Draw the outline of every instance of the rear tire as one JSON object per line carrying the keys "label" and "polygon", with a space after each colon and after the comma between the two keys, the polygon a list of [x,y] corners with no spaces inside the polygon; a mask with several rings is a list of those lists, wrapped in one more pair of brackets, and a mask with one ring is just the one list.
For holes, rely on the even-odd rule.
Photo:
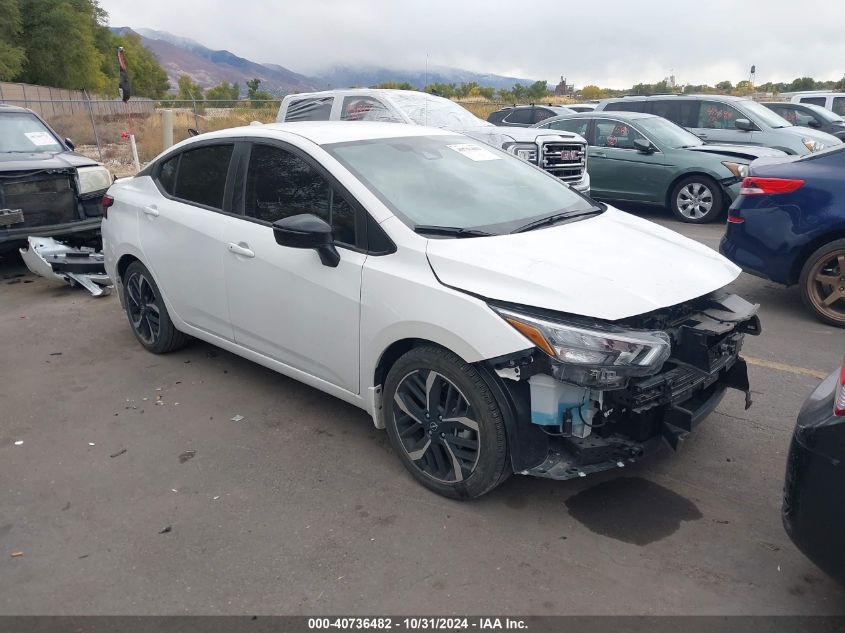
{"label": "rear tire", "polygon": [[845,328],[845,239],[838,239],[822,246],[810,255],[802,269],[799,282],[804,303],[817,318],[825,323],[836,327]]}
{"label": "rear tire", "polygon": [[149,351],[158,354],[172,352],[185,346],[190,339],[187,335],[177,330],[169,316],[160,291],[148,269],[137,260],[128,266],[123,277],[123,289],[125,310],[134,334],[139,343]]}
{"label": "rear tire", "polygon": [[447,350],[433,346],[422,346],[413,349],[398,359],[389,372],[385,382],[384,407],[386,428],[391,444],[406,468],[422,485],[441,495],[456,499],[478,498],[496,487],[511,474],[503,415],[495,398],[482,376],[474,367]]}
{"label": "rear tire", "polygon": [[677,218],[684,222],[696,224],[702,224],[717,220],[724,213],[724,196],[718,184],[710,177],[703,175],[693,175],[682,179],[676,184],[671,193],[669,201],[670,209]]}

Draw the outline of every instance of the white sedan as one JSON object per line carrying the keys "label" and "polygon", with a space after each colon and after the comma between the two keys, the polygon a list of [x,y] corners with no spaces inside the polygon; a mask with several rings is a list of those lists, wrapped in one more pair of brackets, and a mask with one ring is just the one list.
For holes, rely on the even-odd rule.
{"label": "white sedan", "polygon": [[104,201],[102,229],[106,263],[137,340],[152,353],[173,352],[195,336],[367,410],[377,427],[386,429],[396,453],[416,479],[439,494],[471,499],[491,490],[513,472],[563,480],[626,465],[661,437],[675,447],[717,404],[727,386],[748,391],[746,368],[739,354],[744,334],[760,332],[755,306],[719,290],[738,276],[739,269],[715,252],[673,232],[584,197],[535,166],[452,132],[399,124],[351,122],[306,122],[234,128],[195,137],[168,149],[137,176],[115,182]]}

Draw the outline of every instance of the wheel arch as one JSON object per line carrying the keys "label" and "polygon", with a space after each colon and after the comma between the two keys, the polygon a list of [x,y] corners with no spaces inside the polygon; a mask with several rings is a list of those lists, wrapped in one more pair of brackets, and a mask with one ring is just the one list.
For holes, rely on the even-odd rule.
{"label": "wheel arch", "polygon": [[[718,176],[703,170],[693,168],[688,171],[683,172],[679,174],[670,182],[666,192],[665,201],[665,205],[667,209],[671,209],[672,201],[672,195],[678,183],[687,178],[693,176],[703,176],[711,180],[719,187],[721,186]],[[723,191],[719,192],[724,195]]]}
{"label": "wheel arch", "polygon": [[841,239],[845,239],[845,227],[841,227],[816,237],[804,245],[793,261],[787,285],[793,285],[798,283],[802,269],[809,258],[814,252],[826,244]]}

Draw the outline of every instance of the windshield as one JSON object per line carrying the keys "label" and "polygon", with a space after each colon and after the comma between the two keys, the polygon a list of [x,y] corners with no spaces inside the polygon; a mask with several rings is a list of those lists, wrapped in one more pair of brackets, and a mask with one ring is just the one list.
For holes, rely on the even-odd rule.
{"label": "windshield", "polygon": [[64,151],[63,147],[45,125],[35,115],[25,112],[0,114],[0,153],[54,153]]}
{"label": "windshield", "polygon": [[823,107],[817,105],[809,104],[802,104],[808,108],[815,114],[827,122],[843,122],[842,117],[827,109]]}
{"label": "windshield", "polygon": [[660,146],[674,149],[699,146],[704,144],[700,138],[689,132],[685,129],[666,119],[658,117],[648,118],[636,119],[636,123],[651,140]]}
{"label": "windshield", "polygon": [[491,126],[493,125],[480,119],[458,104],[445,98],[412,91],[398,91],[390,94],[390,99],[394,104],[398,108],[416,124],[441,128],[453,131],[459,131],[480,126]]}
{"label": "windshield", "polygon": [[736,105],[739,105],[755,117],[755,122],[763,122],[767,127],[775,128],[790,127],[792,124],[762,104],[749,100],[743,100]]}
{"label": "windshield", "polygon": [[354,174],[404,222],[411,227],[443,227],[482,231],[495,234],[508,233],[538,219],[561,213],[579,213],[596,211],[591,202],[540,169],[501,151],[474,142],[464,136],[438,135],[368,140],[328,145],[323,147]]}

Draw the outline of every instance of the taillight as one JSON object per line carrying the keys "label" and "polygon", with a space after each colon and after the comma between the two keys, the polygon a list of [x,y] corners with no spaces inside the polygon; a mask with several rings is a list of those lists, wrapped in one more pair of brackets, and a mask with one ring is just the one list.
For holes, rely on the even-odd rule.
{"label": "taillight", "polygon": [[795,191],[804,185],[805,181],[800,179],[765,178],[751,176],[744,179],[741,185],[739,193],[746,196],[761,195],[771,195],[791,193]]}
{"label": "taillight", "polygon": [[843,364],[840,372],[839,381],[834,398],[834,403],[833,412],[835,416],[845,417],[845,360],[843,360]]}
{"label": "taillight", "polygon": [[108,210],[114,203],[114,199],[110,196],[104,195],[102,199],[102,214],[103,218],[108,218]]}

